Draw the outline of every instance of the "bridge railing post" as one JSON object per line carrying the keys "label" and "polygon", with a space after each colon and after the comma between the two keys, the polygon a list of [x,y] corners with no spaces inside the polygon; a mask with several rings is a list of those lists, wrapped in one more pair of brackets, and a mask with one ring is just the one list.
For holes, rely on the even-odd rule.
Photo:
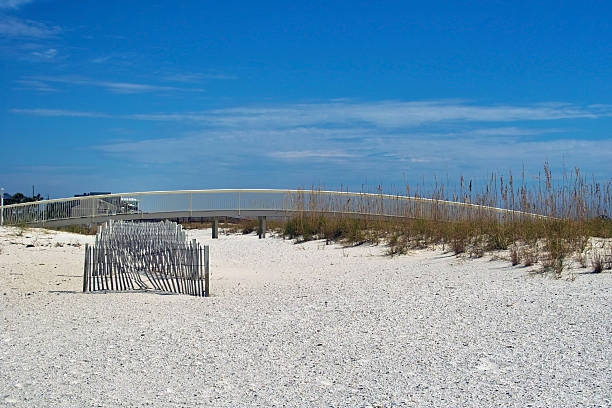
{"label": "bridge railing post", "polygon": [[218,231],[219,221],[217,217],[214,217],[212,221],[212,238],[214,239],[218,239]]}
{"label": "bridge railing post", "polygon": [[266,230],[266,216],[258,216],[258,233],[259,239],[265,238]]}

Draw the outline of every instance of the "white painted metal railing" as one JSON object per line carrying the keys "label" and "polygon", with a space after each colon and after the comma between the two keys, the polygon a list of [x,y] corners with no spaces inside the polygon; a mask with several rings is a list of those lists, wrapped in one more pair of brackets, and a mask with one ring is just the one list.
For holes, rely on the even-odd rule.
{"label": "white painted metal railing", "polygon": [[150,191],[55,199],[3,206],[1,210],[5,224],[44,224],[62,220],[70,220],[74,223],[102,222],[107,219],[137,219],[227,216],[244,217],[260,215],[287,216],[303,211],[312,212],[435,219],[473,219],[485,217],[494,217],[505,220],[526,217],[542,217],[531,213],[474,204],[396,195],[313,190],[241,189]]}

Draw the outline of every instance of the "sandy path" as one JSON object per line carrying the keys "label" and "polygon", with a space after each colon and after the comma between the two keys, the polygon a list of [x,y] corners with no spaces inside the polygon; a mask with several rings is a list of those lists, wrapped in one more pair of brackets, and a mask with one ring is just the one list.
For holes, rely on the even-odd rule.
{"label": "sandy path", "polygon": [[397,258],[384,257],[380,247],[341,248],[318,242],[297,245],[278,239],[258,240],[256,236],[224,236],[212,242],[209,231],[194,231],[189,234],[211,247],[213,297],[207,299],[150,293],[80,294],[83,248],[76,245],[91,241],[91,237],[31,230],[15,237],[16,229],[0,229],[0,404],[25,407],[37,406],[333,406],[612,406],[612,320],[612,274],[579,274],[574,282],[530,275],[525,268],[510,267],[507,262],[481,260],[465,261],[438,251],[421,251]]}

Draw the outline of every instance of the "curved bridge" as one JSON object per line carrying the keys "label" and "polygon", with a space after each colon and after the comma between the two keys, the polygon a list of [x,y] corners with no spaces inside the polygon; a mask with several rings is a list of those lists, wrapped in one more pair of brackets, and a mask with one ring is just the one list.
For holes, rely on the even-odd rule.
{"label": "curved bridge", "polygon": [[544,217],[536,214],[481,205],[397,195],[309,190],[249,189],[216,189],[212,190],[190,190],[138,192],[55,199],[3,206],[1,210],[3,222],[8,225],[25,224],[36,226],[58,226],[101,223],[109,219],[128,220],[138,220],[227,217],[242,218],[267,217],[286,217],[305,212],[355,216],[394,217],[455,220],[460,219],[481,219],[485,217],[493,217],[501,221],[527,217]]}

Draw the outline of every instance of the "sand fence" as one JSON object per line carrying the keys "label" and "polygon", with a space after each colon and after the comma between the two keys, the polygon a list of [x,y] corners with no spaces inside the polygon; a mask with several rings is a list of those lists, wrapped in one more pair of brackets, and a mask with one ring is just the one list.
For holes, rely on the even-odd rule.
{"label": "sand fence", "polygon": [[86,245],[83,281],[83,291],[110,291],[153,290],[200,296],[209,296],[209,246],[199,244],[196,240],[188,241],[186,234],[180,225],[173,222],[128,222],[111,220],[100,226],[93,246]]}

